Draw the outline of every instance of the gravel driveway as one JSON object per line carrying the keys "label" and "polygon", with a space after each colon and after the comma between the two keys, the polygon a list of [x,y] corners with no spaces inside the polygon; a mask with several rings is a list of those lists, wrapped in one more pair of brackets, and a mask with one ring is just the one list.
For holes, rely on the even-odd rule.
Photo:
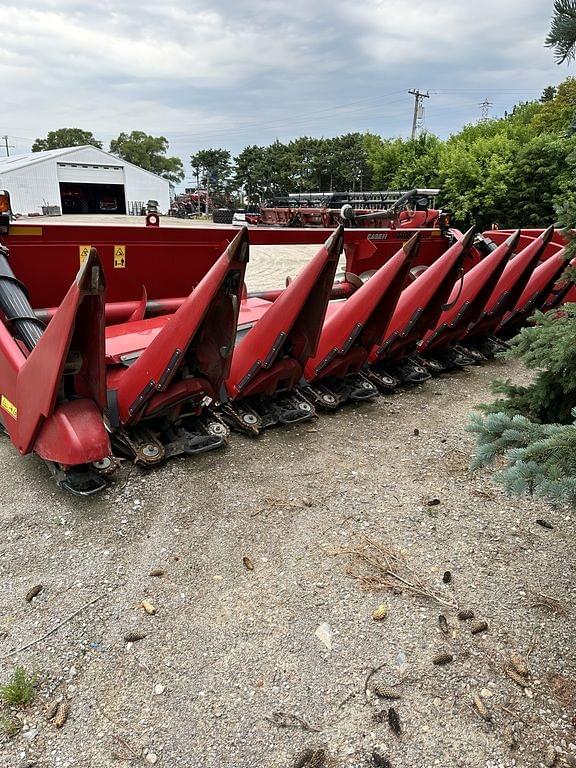
{"label": "gravel driveway", "polygon": [[[576,765],[574,621],[574,515],[532,500],[507,498],[487,473],[467,470],[473,442],[462,428],[473,405],[489,398],[489,381],[496,376],[528,377],[516,363],[493,363],[429,381],[423,385],[286,430],[273,430],[256,440],[234,436],[228,451],[175,460],[148,474],[124,466],[106,496],[82,501],[57,492],[42,465],[33,457],[20,459],[7,441],[0,442],[0,680],[5,683],[18,663],[39,675],[38,696],[27,710],[6,714],[21,730],[0,740],[1,768],[97,768],[156,765],[166,768],[290,768],[302,749],[317,750],[310,765],[472,768],[503,766]],[[391,591],[368,589],[354,576],[383,577],[347,551],[372,554],[396,552],[411,583],[420,582],[434,597],[417,597],[401,584]],[[63,700],[70,702],[70,716],[60,729],[48,716],[51,702]],[[460,610],[471,610],[489,629],[472,635],[470,622],[456,618]],[[528,666],[528,677],[510,676],[512,655],[519,654]],[[393,685],[398,701],[376,698],[373,688]],[[42,637],[62,621],[66,623],[27,650],[6,657],[11,651]],[[402,732],[397,736],[389,726],[389,707],[397,712]],[[443,665],[432,663],[438,652],[449,652],[454,660]],[[28,603],[24,595],[40,583],[43,591]],[[388,614],[377,622],[371,615],[382,604]]]}

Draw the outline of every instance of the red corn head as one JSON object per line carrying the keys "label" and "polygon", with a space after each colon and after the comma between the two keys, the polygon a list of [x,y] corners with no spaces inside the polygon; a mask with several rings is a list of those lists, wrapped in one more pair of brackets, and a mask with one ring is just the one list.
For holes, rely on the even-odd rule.
{"label": "red corn head", "polygon": [[536,310],[542,307],[557,281],[567,266],[564,247],[556,253],[552,255],[535,268],[525,288],[512,311],[507,313],[497,329],[497,333],[511,334]]}
{"label": "red corn head", "polygon": [[431,328],[435,326],[451,293],[459,271],[475,236],[473,227],[455,243],[418,277],[402,291],[382,344],[374,346],[369,357],[369,363],[375,363],[383,359],[397,359],[412,352],[420,338]]}
{"label": "red corn head", "polygon": [[[289,391],[299,383],[306,363],[316,352],[340,254],[343,246],[343,228],[339,226],[316,255],[266,310],[235,347],[229,376],[226,382],[227,396],[233,401],[254,394],[272,395],[281,391]],[[248,299],[247,308],[251,305]]]}
{"label": "red corn head", "polygon": [[539,236],[533,240],[508,262],[486,305],[479,319],[469,327],[463,339],[467,341],[474,338],[482,338],[494,332],[507,312],[514,308],[526,286],[534,269],[547,246],[554,232],[552,225]]}
{"label": "red corn head", "polygon": [[[4,324],[0,324],[0,348],[3,364],[0,368],[0,390],[2,394],[3,419],[11,439],[22,454],[34,451],[48,461],[70,466],[97,461],[110,454],[110,446],[102,415],[105,403],[104,338],[104,278],[97,252],[92,248],[90,253],[49,324],[27,355],[11,335]],[[65,375],[68,383],[65,389],[63,382]]]}
{"label": "red corn head", "polygon": [[304,374],[310,384],[328,376],[341,378],[362,368],[367,361],[370,350],[382,341],[413,260],[418,250],[420,237],[418,232],[368,280],[345,301],[335,302],[329,305],[327,318],[323,327],[316,355],[308,360]]}
{"label": "red corn head", "polygon": [[520,236],[519,229],[506,239],[503,243],[490,253],[464,275],[461,281],[457,281],[448,300],[449,308],[442,313],[434,329],[428,331],[419,345],[419,352],[423,353],[430,350],[452,346],[465,334],[469,325],[478,319],[503,272]]}
{"label": "red corn head", "polygon": [[[217,398],[229,370],[248,255],[248,231],[243,228],[174,314],[111,327],[107,331],[107,357],[117,362],[131,355],[137,355],[137,359],[128,367],[115,366],[108,375],[108,401],[111,420],[114,425],[125,425],[137,422],[147,417],[158,415],[185,403],[199,406],[205,396]],[[186,376],[179,375],[183,365],[186,369]]]}

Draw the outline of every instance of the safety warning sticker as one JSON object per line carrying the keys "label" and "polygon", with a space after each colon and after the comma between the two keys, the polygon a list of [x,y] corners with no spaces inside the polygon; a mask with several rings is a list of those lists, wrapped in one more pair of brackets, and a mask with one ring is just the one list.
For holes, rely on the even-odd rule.
{"label": "safety warning sticker", "polygon": [[126,267],[126,245],[114,245],[114,269],[122,269]]}
{"label": "safety warning sticker", "polygon": [[17,407],[6,397],[3,394],[0,398],[0,406],[15,419],[17,419]]}
{"label": "safety warning sticker", "polygon": [[79,245],[79,262],[81,267],[84,262],[88,257],[90,253],[91,247],[90,245]]}

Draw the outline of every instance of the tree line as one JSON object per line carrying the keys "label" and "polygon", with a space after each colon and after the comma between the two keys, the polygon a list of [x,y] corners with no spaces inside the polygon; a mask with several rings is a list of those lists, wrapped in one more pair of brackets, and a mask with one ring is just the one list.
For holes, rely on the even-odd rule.
{"label": "tree line", "polygon": [[[568,78],[557,87],[547,87],[539,100],[519,104],[501,118],[468,125],[444,141],[431,133],[423,133],[413,140],[381,137],[373,133],[350,133],[332,138],[301,137],[286,143],[277,141],[267,146],[249,145],[235,157],[225,148],[202,149],[189,158],[196,187],[208,188],[215,205],[263,202],[292,192],[376,190],[380,189],[441,188],[440,205],[452,210],[459,223],[484,225],[496,222],[508,226],[540,225],[553,220],[555,207],[570,187],[575,172],[576,126],[576,78]],[[167,156],[168,142],[165,137],[152,137],[138,130],[128,134],[122,133],[110,143],[110,152],[177,184],[184,178],[184,167],[180,158]],[[78,129],[59,129],[34,142],[33,151],[86,144],[103,147],[91,132]]]}
{"label": "tree line", "polygon": [[296,192],[429,188],[440,188],[439,204],[443,207],[452,210],[458,223],[485,226],[496,222],[505,226],[539,226],[554,221],[556,207],[572,189],[576,165],[576,78],[568,78],[557,87],[547,87],[539,100],[520,103],[501,118],[468,125],[444,141],[431,133],[423,133],[415,139],[387,138],[371,133],[351,133],[333,138],[302,137],[286,143],[277,141],[267,146],[249,145],[235,159],[227,149],[203,149],[190,158],[197,181],[208,180],[212,192],[224,202],[240,190],[249,202],[261,202]]}

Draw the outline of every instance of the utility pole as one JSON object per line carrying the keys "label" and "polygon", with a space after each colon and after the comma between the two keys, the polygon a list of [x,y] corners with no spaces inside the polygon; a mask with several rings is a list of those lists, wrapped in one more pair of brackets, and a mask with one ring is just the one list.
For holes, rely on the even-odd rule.
{"label": "utility pole", "polygon": [[489,121],[489,111],[493,104],[486,98],[483,102],[478,105],[480,107],[481,113],[479,120],[479,123],[485,123]]}
{"label": "utility pole", "polygon": [[9,149],[11,148],[15,148],[14,145],[9,145],[8,142],[8,135],[4,135],[1,137],[4,142],[6,152],[6,156],[8,157],[10,156]]}
{"label": "utility pole", "polygon": [[413,141],[416,137],[417,131],[422,127],[424,110],[423,103],[423,98],[430,98],[428,90],[425,93],[418,90],[420,89],[411,89],[407,92],[415,97],[413,119],[411,137]]}

